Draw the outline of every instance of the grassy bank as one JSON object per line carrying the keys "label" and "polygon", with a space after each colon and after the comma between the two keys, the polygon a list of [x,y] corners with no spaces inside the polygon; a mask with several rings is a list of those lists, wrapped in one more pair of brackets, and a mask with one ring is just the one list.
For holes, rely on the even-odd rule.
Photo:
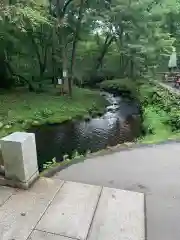
{"label": "grassy bank", "polygon": [[169,139],[176,139],[180,138],[180,110],[179,105],[180,101],[180,97],[170,92],[166,89],[158,85],[152,81],[144,80],[137,81],[133,81],[128,79],[117,79],[113,80],[109,80],[105,81],[100,84],[100,88],[104,90],[119,94],[131,96],[138,100],[140,104],[142,109],[143,119],[143,126],[145,134],[137,141],[143,143],[156,143],[168,140]]}
{"label": "grassy bank", "polygon": [[105,104],[104,98],[101,97],[98,91],[93,91],[86,89],[75,88],[73,90],[73,98],[71,99],[67,96],[59,96],[57,89],[50,88],[43,93],[38,94],[34,93],[31,93],[24,89],[13,90],[13,92],[0,93],[0,137],[4,136],[15,131],[24,130],[28,129],[32,126],[36,126],[41,125],[45,123],[59,123],[76,118],[87,118],[103,112]]}
{"label": "grassy bank", "polygon": [[170,117],[166,112],[162,110],[157,107],[150,105],[144,109],[144,128],[146,129],[146,133],[144,137],[140,138],[138,142],[142,143],[146,143],[148,144],[161,142],[172,139],[176,139],[180,137],[180,132],[176,131],[172,131],[172,127],[168,124],[166,123],[169,121]]}
{"label": "grassy bank", "polygon": [[139,91],[139,95],[141,104],[143,111],[143,115],[144,123],[143,121],[144,128],[146,132],[145,136],[140,139],[139,138],[139,142],[144,143],[156,143],[172,139],[180,139],[180,122],[179,118],[180,114],[178,104],[180,100],[178,96],[169,92],[168,90],[162,87],[152,83],[147,82],[140,87]]}

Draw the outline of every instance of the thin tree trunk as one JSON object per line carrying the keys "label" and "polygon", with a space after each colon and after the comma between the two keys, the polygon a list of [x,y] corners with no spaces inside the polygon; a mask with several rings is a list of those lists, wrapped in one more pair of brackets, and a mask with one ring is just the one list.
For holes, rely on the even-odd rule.
{"label": "thin tree trunk", "polygon": [[0,81],[1,79],[0,84],[0,88],[7,88],[11,86],[9,86],[8,75],[6,61],[6,57],[4,51],[0,52],[0,67],[1,65],[0,70]]}
{"label": "thin tree trunk", "polygon": [[62,61],[63,81],[64,90],[66,93],[67,91],[70,96],[71,94],[71,86],[69,86],[68,70],[68,66],[67,51],[67,46],[65,36],[66,35],[62,34],[62,60],[64,61]]}
{"label": "thin tree trunk", "polygon": [[[46,45],[42,51],[42,53],[43,57],[42,58],[37,44],[33,36],[32,30],[31,32],[28,32],[28,36],[31,37],[31,40],[34,47],[35,52],[37,56],[37,58],[39,65],[39,72],[40,76],[39,83],[39,89],[42,90],[42,81],[44,76],[45,68],[46,70],[47,60],[48,44]],[[50,34],[48,41],[49,41],[52,36]],[[43,41],[42,44],[43,46]]]}
{"label": "thin tree trunk", "polygon": [[102,64],[104,58],[106,53],[107,53],[109,47],[113,41],[114,37],[112,36],[110,36],[108,35],[105,40],[105,42],[103,46],[102,50],[99,56],[96,61],[96,64],[94,70],[96,73],[97,71]]}
{"label": "thin tree trunk", "polygon": [[56,74],[55,71],[56,73],[55,68],[56,63],[55,56],[54,41],[53,42],[54,36],[54,30],[53,30],[52,45],[52,54],[51,52],[52,56],[52,73],[53,71],[52,76],[53,74],[52,79],[52,83],[56,89],[57,82],[56,78],[57,78]]}
{"label": "thin tree trunk", "polygon": [[[54,86],[55,89],[56,87],[57,82],[56,80],[55,67],[56,63],[55,56],[55,49],[54,44],[55,34],[55,30],[53,26],[52,29],[52,48],[51,55],[52,71],[52,76],[53,74],[52,79],[52,83]],[[52,4],[52,0],[49,0],[49,13],[53,18]]]}
{"label": "thin tree trunk", "polygon": [[76,25],[76,29],[73,41],[72,52],[70,66],[70,75],[68,79],[69,93],[71,97],[72,95],[72,86],[74,74],[74,66],[76,53],[76,49],[79,36],[81,25],[82,18],[83,16],[83,12],[84,0],[81,0],[79,8],[77,24]]}
{"label": "thin tree trunk", "polygon": [[[60,40],[61,37],[61,44],[60,42],[59,46],[62,50],[62,71],[63,83],[63,87],[66,93],[67,90],[69,94],[71,95],[72,90],[70,85],[69,87],[68,72],[67,74],[68,69],[67,52],[67,45],[65,37],[65,35],[63,27],[63,25],[60,33],[60,35],[58,31],[57,34],[57,35]],[[56,2],[58,17],[59,25],[61,25],[63,21],[65,15],[68,7],[71,3],[74,0],[67,0],[63,6],[63,2],[59,0],[56,0]],[[66,75],[64,74],[65,72],[66,74]]]}
{"label": "thin tree trunk", "polygon": [[170,13],[169,16],[169,30],[171,37],[174,37],[176,30],[175,26],[174,25],[174,21],[172,13]]}
{"label": "thin tree trunk", "polygon": [[131,57],[130,62],[130,76],[133,80],[134,76],[134,62],[133,57]]}
{"label": "thin tree trunk", "polygon": [[30,91],[35,91],[35,89],[32,83],[24,77],[18,74],[13,71],[12,67],[9,62],[6,62],[6,67],[7,65],[8,70],[12,76],[18,77],[22,81],[27,84]]}

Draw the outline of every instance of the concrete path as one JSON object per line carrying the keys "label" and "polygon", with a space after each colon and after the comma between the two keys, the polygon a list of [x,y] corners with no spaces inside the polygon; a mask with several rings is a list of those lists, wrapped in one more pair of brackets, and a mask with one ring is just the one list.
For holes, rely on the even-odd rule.
{"label": "concrete path", "polygon": [[175,88],[174,86],[174,82],[168,82],[166,83],[158,82],[158,84],[167,89],[172,93],[175,94],[179,96],[180,94],[180,88]]}
{"label": "concrete path", "polygon": [[87,240],[145,240],[145,226],[144,203],[144,194],[121,190],[72,182],[64,182],[60,180],[56,180],[41,178],[29,191],[15,190],[5,187],[0,187],[0,239],[3,240]]}
{"label": "concrete path", "polygon": [[146,194],[147,240],[180,240],[180,230],[179,226],[180,220],[180,144],[177,143],[169,144],[157,145],[150,147],[145,147],[129,150],[85,160],[85,161],[69,167],[58,173],[54,177],[54,179],[61,179],[71,181],[83,182],[88,184],[99,185],[145,193]]}

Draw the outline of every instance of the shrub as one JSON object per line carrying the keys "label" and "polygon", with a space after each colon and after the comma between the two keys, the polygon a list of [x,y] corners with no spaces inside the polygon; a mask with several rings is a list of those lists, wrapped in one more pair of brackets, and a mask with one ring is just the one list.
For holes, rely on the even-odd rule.
{"label": "shrub", "polygon": [[121,79],[107,80],[100,83],[100,89],[106,91],[110,92],[114,94],[118,94],[132,97],[136,97],[137,93],[137,87],[136,82],[126,78],[127,79]]}
{"label": "shrub", "polygon": [[[146,108],[150,106],[155,107],[158,113],[160,114],[161,111],[161,121],[166,125],[170,127],[174,131],[176,131],[180,129],[180,109],[179,111],[180,96],[173,94],[168,90],[156,84],[152,84],[146,83],[140,88],[140,92],[139,97],[143,108]],[[162,117],[162,112],[167,113],[163,115]],[[169,117],[165,117],[166,114]]]}

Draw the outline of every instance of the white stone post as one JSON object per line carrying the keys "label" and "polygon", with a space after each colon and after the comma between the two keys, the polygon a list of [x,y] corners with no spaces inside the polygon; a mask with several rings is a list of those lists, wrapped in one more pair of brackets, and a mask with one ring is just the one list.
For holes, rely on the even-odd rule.
{"label": "white stone post", "polygon": [[4,162],[5,176],[6,185],[27,189],[38,177],[39,175],[37,160],[36,146],[35,139],[35,135],[32,133],[18,132],[16,132],[1,139],[0,140],[2,154]]}
{"label": "white stone post", "polygon": [[2,154],[1,148],[1,144],[0,147],[0,166],[3,165],[4,165]]}
{"label": "white stone post", "polygon": [[4,163],[1,149],[1,144],[0,146],[0,174],[4,174]]}

